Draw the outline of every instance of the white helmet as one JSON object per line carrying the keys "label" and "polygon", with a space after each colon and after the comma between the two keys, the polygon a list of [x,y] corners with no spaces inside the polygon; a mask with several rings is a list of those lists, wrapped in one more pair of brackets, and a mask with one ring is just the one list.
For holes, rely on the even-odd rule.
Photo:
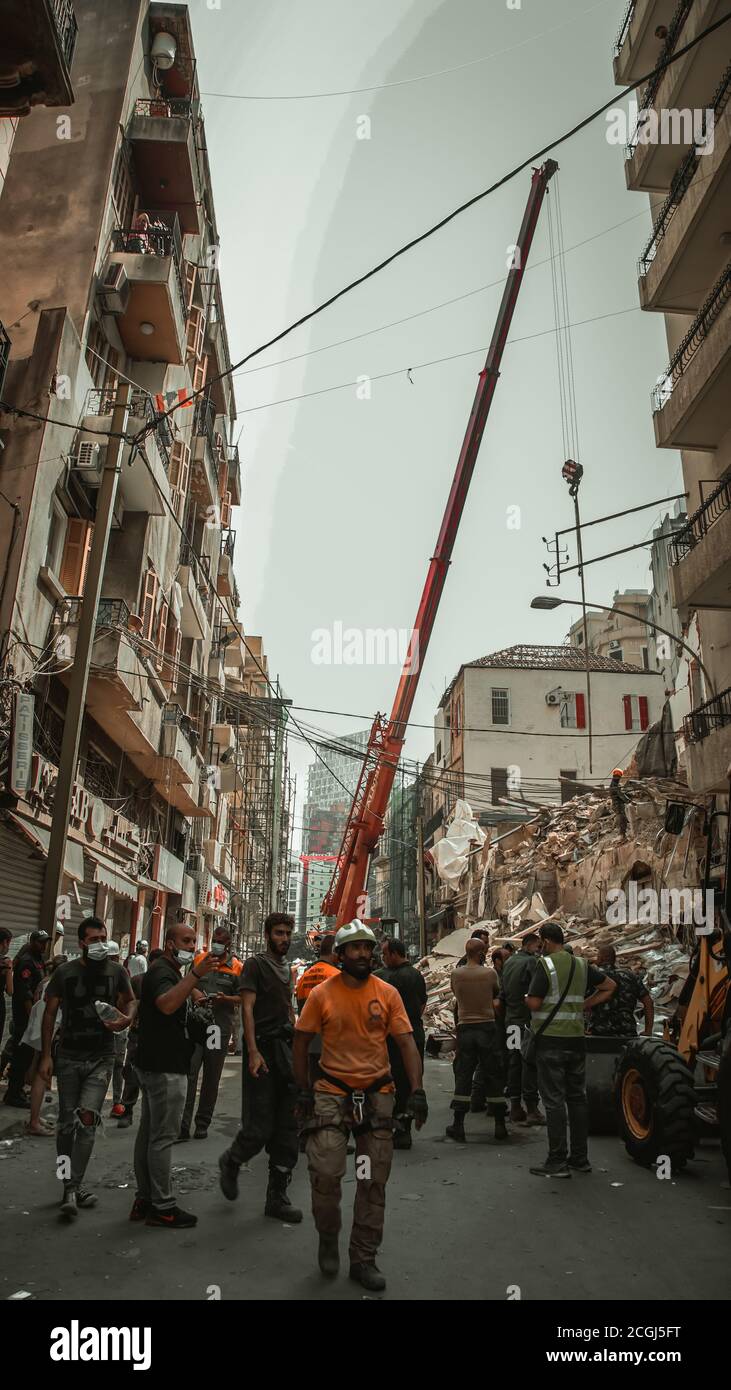
{"label": "white helmet", "polygon": [[377,944],[375,935],[370,927],[361,921],[356,919],[340,928],[335,936],[334,949],[335,953],[342,950],[348,943],[359,941],[366,941],[372,943],[375,948]]}

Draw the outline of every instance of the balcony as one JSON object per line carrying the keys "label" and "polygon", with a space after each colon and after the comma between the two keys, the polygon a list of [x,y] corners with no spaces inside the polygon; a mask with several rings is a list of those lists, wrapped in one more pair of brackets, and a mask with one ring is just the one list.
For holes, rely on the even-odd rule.
{"label": "balcony", "polygon": [[181,591],[181,606],[180,629],[183,636],[197,640],[205,640],[210,630],[206,607],[200,591],[208,592],[206,581],[200,566],[191,563],[193,557],[189,546],[184,548],[181,557],[186,562],[181,564],[177,576],[177,582]]}
{"label": "balcony", "polygon": [[134,228],[117,228],[114,232],[103,278],[98,287],[102,311],[116,317],[118,330],[127,354],[136,360],[183,364],[186,354],[186,301],[183,287],[181,230],[178,218],[167,213],[148,212],[139,215]]}
{"label": "balcony", "polygon": [[234,597],[236,590],[236,584],[233,569],[233,563],[236,533],[228,529],[221,536],[221,551],[219,559],[216,587],[217,594],[221,597]]}
{"label": "balcony", "polygon": [[138,185],[142,199],[179,218],[184,233],[200,234],[199,211],[202,200],[202,183],[196,144],[199,116],[198,101],[185,97],[161,97],[137,100],[128,122],[126,136],[132,150]]}
{"label": "balcony", "polygon": [[691,147],[676,169],[671,182],[671,190],[656,216],[651,236],[642,253],[638,266],[640,297],[643,308],[668,312],[695,312],[701,305],[708,285],[714,283],[722,271],[727,249],[724,241],[729,229],[728,209],[731,203],[731,69],[730,63],[707,109],[713,111],[713,144],[709,153],[702,153],[700,148]]}
{"label": "balcony", "polygon": [[74,94],[70,74],[77,38],[77,24],[71,0],[4,0],[0,9],[0,51],[2,55],[3,81],[0,87],[0,117],[24,117],[35,105],[66,106],[73,104]]}
{"label": "balcony", "polygon": [[714,450],[728,429],[728,401],[731,390],[731,266],[729,262],[675,353],[653,393],[654,427],[657,447]]}
{"label": "balcony", "polygon": [[689,784],[692,791],[707,791],[728,792],[728,769],[731,762],[731,686],[709,700],[689,714],[683,721],[683,731],[688,746],[687,751],[689,766]]}
{"label": "balcony", "polygon": [[199,796],[199,775],[198,738],[190,720],[177,704],[170,703],[163,706],[159,754],[150,773],[156,788],[167,802],[188,816],[207,816],[208,812],[198,804]]}
{"label": "balcony", "polygon": [[241,505],[242,495],[241,468],[238,446],[234,445],[228,447],[228,471],[227,486],[231,496],[231,504],[237,506]]}
{"label": "balcony", "polygon": [[235,413],[235,407],[231,377],[227,374],[219,380],[214,380],[220,373],[230,373],[231,359],[221,294],[220,281],[217,274],[211,287],[206,322],[206,341],[213,360],[213,371],[209,374],[214,378],[210,390],[217,412],[229,418]]}
{"label": "balcony", "polygon": [[678,0],[629,0],[614,46],[614,77],[618,85],[628,85],[652,71],[659,61],[663,46],[663,37],[656,32],[671,23]]}
{"label": "balcony", "polygon": [[199,510],[208,515],[208,508],[217,508],[219,496],[219,450],[215,427],[216,412],[212,400],[202,397],[196,401],[193,430],[193,449],[190,490],[198,505]]}
{"label": "balcony", "polygon": [[[167,478],[170,462],[169,451],[173,441],[169,422],[165,417],[160,418],[150,395],[143,390],[134,390],[130,395],[127,434],[137,436],[146,426],[155,425],[154,433],[148,436],[145,445],[146,462],[140,453],[128,446],[124,448],[119,484],[119,496],[126,511],[160,515],[166,514],[165,498],[169,497]],[[79,442],[98,442],[99,431],[111,430],[113,412],[116,402],[116,391],[112,389],[92,389],[87,394]]]}
{"label": "balcony", "polygon": [[11,342],[4,325],[0,321],[0,398],[2,398],[5,378],[10,354]]}
{"label": "balcony", "polygon": [[[728,62],[726,44],[711,40],[693,49],[661,72],[654,75],[640,94],[637,124],[626,150],[625,178],[629,189],[651,192],[667,192],[680,158],[699,141],[702,112],[720,80]],[[694,39],[714,19],[717,0],[678,0],[658,61],[666,60]]]}
{"label": "balcony", "polygon": [[673,603],[685,621],[690,610],[699,607],[731,607],[731,472],[714,489],[681,530],[677,532],[669,544],[670,570]]}

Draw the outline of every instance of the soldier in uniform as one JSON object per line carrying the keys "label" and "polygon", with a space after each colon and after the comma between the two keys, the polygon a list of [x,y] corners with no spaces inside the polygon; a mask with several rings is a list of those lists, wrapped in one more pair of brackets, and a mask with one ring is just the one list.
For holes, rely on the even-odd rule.
{"label": "soldier in uniform", "polygon": [[588,1016],[587,1032],[594,1036],[635,1037],[638,1031],[637,1010],[641,1004],[644,1012],[644,1032],[648,1037],[652,1035],[654,1020],[654,1005],[652,997],[644,983],[636,973],[624,968],[616,968],[616,949],[609,943],[598,946],[595,965],[617,984],[616,991],[607,1002],[596,1006]]}

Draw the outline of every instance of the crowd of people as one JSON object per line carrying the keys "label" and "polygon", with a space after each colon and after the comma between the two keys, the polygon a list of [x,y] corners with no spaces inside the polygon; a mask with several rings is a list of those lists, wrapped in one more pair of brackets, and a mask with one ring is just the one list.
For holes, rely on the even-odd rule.
{"label": "crowd of people", "polygon": [[[264,1149],[269,1160],[264,1214],[295,1225],[304,1219],[287,1194],[300,1151],[307,1156],[320,1271],[328,1279],[338,1274],[342,1184],[349,1154],[355,1154],[355,1199],[349,1246],[349,1276],[371,1293],[386,1287],[376,1261],[383,1234],[386,1190],[394,1149],[408,1149],[429,1115],[423,1084],[425,981],[396,937],[378,943],[371,926],[357,920],[321,938],[318,958],[294,984],[288,960],[294,919],[279,911],[264,922],[265,950],[240,961],[232,951],[229,931],[217,926],[207,950],[196,952],[196,929],[183,923],[168,927],[162,948],[151,951],[142,940],[124,963],[102,920],[90,916],[78,927],[79,956],[49,955],[49,936],[36,930],[12,960],[9,933],[0,931],[0,1023],[10,998],[13,1026],[5,1104],[29,1111],[27,1134],[56,1139],[56,1175],[63,1185],[59,1212],[68,1222],[98,1201],[86,1177],[110,1087],[113,1114],[121,1127],[131,1126],[140,1103],[134,1154],[136,1190],[129,1220],[171,1230],[194,1227],[198,1218],[177,1202],[172,1175],[174,1145],[208,1138],[226,1057],[234,1045],[240,1017],[243,1049],[241,1126],[218,1162],[221,1193],[230,1201],[237,1199],[239,1168]],[[478,1110],[493,1115],[496,1143],[509,1139],[508,1123],[547,1126],[548,1156],[530,1172],[555,1179],[589,1171],[584,1033],[590,1031],[631,1037],[641,1005],[646,1031],[653,1030],[652,1000],[635,975],[617,968],[612,946],[602,945],[596,965],[573,955],[558,925],[550,922],[489,953],[489,936],[477,928],[451,976],[457,1043],[449,1140],[466,1143],[465,1117]],[[41,1113],[54,1076],[59,1096],[55,1131]]]}

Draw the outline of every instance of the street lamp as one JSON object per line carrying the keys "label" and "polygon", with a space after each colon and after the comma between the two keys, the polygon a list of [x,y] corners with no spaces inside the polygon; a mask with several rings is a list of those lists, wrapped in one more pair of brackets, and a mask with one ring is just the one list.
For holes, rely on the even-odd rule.
{"label": "street lamp", "polygon": [[[638,619],[637,615],[628,612],[615,607],[611,607],[590,601],[589,606],[611,614],[615,614],[627,618],[632,621],[638,621],[653,631],[661,633],[688,653],[692,659],[696,661],[703,675],[711,697],[715,699],[715,690],[712,679],[697,653],[686,642],[670,631],[646,619]],[[532,609],[551,610],[563,605],[583,607],[582,603],[577,600],[570,600],[551,595],[541,595],[532,599],[530,606]]]}

